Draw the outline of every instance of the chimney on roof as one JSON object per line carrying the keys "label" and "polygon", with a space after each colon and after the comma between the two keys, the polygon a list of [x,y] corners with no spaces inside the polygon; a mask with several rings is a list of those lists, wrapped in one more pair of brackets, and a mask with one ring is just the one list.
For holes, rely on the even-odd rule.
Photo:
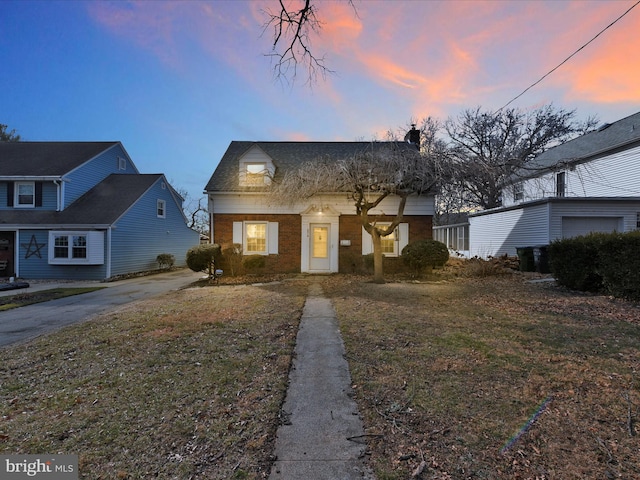
{"label": "chimney on roof", "polygon": [[412,124],[411,127],[413,127],[409,131],[405,137],[405,141],[406,140],[410,143],[416,145],[417,148],[420,149],[420,131],[415,128],[416,124]]}

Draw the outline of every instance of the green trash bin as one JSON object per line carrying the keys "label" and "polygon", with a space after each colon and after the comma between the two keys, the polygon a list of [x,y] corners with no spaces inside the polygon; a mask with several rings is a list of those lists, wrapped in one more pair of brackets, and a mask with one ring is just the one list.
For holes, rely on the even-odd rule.
{"label": "green trash bin", "polygon": [[527,272],[531,272],[535,271],[534,247],[529,246],[527,247],[520,247],[516,248],[517,254],[519,259],[519,263],[520,271]]}

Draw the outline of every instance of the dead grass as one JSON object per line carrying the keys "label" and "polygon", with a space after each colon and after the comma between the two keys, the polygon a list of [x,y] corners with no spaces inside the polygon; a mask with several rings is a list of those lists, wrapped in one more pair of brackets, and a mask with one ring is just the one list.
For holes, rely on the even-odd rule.
{"label": "dead grass", "polygon": [[[546,283],[526,283],[533,276],[516,273],[477,279],[445,274],[417,282],[369,283],[367,277],[333,276],[320,278],[327,296],[331,297],[338,313],[358,403],[369,438],[370,462],[379,479],[640,479],[640,447],[637,422],[640,405],[640,308],[634,304],[600,296],[575,294]],[[5,453],[74,453],[80,455],[80,476],[89,479],[131,479],[164,478],[189,479],[265,478],[269,473],[279,412],[286,390],[289,366],[308,280],[290,279],[273,284],[265,277],[261,286],[223,285],[189,289],[139,303],[18,347],[0,350],[0,452]]]}
{"label": "dead grass", "polygon": [[306,289],[303,281],[257,286],[219,286],[189,289],[135,304],[82,325],[74,326],[24,345],[0,351],[0,450],[4,453],[66,453],[79,455],[81,479],[135,479],[158,478],[195,479],[261,478],[268,475],[279,411],[286,389],[290,361]]}
{"label": "dead grass", "polygon": [[640,307],[605,297],[587,296],[564,291],[548,283],[530,284],[521,273],[497,277],[421,283],[390,283],[378,286],[361,279],[325,281],[325,291],[332,297],[339,316],[358,404],[370,436],[371,463],[380,479],[533,479],[640,478],[640,448],[636,423],[640,405]]}

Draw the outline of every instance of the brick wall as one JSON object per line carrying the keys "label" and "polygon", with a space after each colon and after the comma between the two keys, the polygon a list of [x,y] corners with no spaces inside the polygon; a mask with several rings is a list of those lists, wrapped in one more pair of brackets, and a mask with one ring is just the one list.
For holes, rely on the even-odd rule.
{"label": "brick wall", "polygon": [[[228,214],[213,214],[215,237],[212,241],[221,245],[223,250],[231,246],[233,242],[233,222],[252,221],[261,221],[278,222],[278,232],[279,242],[277,255],[270,255],[265,258],[265,271],[279,273],[300,272],[301,246],[301,216],[296,214],[286,215],[250,215]],[[339,271],[345,273],[362,272],[364,268],[362,253],[362,228],[360,218],[355,215],[341,215],[339,219],[339,240],[350,240],[351,246],[339,246]],[[432,238],[432,216],[404,216],[403,222],[409,223],[409,242]],[[393,217],[380,217],[378,221],[391,221]],[[389,258],[390,263],[398,263],[397,259]]]}

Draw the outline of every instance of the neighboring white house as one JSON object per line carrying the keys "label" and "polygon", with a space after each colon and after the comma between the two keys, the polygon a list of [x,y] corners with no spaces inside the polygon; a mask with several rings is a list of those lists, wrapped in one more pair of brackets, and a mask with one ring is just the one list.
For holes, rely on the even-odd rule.
{"label": "neighboring white house", "polygon": [[555,147],[536,157],[528,171],[515,176],[502,190],[503,207],[471,214],[469,218],[470,254],[483,257],[515,254],[518,247],[545,245],[558,238],[567,238],[594,232],[628,231],[640,228],[640,112],[613,123],[603,125],[599,129]]}

